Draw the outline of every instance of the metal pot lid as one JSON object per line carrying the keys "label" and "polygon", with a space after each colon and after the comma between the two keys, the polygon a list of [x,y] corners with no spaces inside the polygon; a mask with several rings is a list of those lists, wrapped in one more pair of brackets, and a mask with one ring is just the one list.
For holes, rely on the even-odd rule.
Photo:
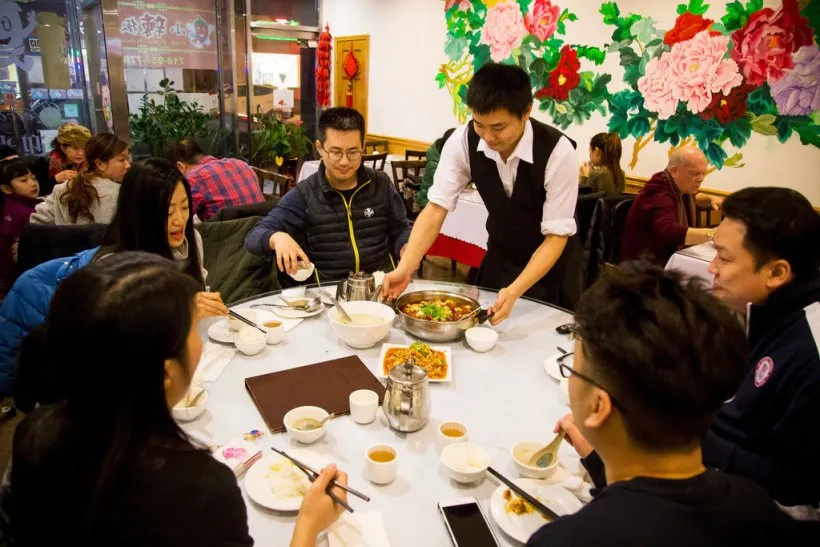
{"label": "metal pot lid", "polygon": [[395,366],[389,371],[389,378],[398,384],[411,386],[419,384],[427,380],[427,373],[425,369],[415,365],[411,359],[407,361],[404,365],[399,365]]}

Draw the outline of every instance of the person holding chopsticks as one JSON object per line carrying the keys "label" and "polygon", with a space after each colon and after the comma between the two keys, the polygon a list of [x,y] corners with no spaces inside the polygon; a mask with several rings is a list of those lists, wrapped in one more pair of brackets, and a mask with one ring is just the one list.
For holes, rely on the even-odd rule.
{"label": "person holding chopsticks", "polygon": [[560,364],[563,376],[568,377],[570,415],[560,421],[555,431],[563,430],[600,490],[591,503],[578,512],[545,525],[529,539],[528,547],[571,545],[579,547],[619,546],[714,547],[762,545],[817,545],[820,540],[818,526],[791,520],[759,486],[741,477],[704,467],[702,455],[702,438],[724,400],[732,396],[746,372],[748,349],[743,329],[732,313],[695,281],[646,263],[632,263],[606,273],[579,300],[575,314],[577,340],[572,368]]}
{"label": "person holding chopsticks", "polygon": [[[213,458],[206,448],[194,445],[171,417],[170,408],[178,404],[188,391],[203,349],[195,324],[197,283],[168,260],[153,254],[125,252],[91,265],[68,278],[56,291],[46,326],[47,357],[66,382],[66,398],[53,405],[40,407],[26,417],[15,432],[9,485],[2,497],[2,506],[9,525],[6,530],[15,545],[58,545],[66,541],[85,546],[121,545],[150,545],[154,547],[249,546],[254,543],[248,532],[246,508],[233,472]],[[332,466],[325,468],[307,491],[292,536],[291,547],[315,546],[318,534],[336,520],[344,508],[326,492],[327,488],[345,504],[347,475]]]}

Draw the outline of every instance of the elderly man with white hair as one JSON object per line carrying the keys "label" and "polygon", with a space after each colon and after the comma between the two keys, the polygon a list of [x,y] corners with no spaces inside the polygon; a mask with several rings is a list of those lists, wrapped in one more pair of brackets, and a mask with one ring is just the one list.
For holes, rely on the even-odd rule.
{"label": "elderly man with white hair", "polygon": [[652,176],[638,195],[630,210],[626,223],[621,250],[621,261],[644,259],[663,266],[675,252],[681,248],[706,242],[714,236],[714,230],[692,227],[696,218],[695,203],[718,210],[721,206],[722,198],[697,193],[707,172],[708,162],[702,151],[695,146],[686,146],[675,150],[670,156],[666,169]]}

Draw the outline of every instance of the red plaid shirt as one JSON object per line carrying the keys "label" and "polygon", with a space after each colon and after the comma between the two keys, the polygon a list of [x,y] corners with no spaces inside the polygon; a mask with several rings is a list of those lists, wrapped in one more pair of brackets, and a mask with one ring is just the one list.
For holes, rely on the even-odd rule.
{"label": "red plaid shirt", "polygon": [[245,205],[262,202],[264,198],[256,174],[245,162],[232,158],[218,159],[212,156],[204,156],[198,165],[187,172],[186,177],[191,187],[193,212],[203,221],[207,220],[221,209],[232,206]]}

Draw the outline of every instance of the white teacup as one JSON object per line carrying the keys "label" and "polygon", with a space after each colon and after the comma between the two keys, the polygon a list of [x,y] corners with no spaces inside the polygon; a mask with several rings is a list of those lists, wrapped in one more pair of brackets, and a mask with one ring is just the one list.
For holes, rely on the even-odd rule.
{"label": "white teacup", "polygon": [[[227,316],[228,328],[232,331],[240,331],[246,324],[240,320],[233,317],[229,315]],[[233,310],[238,314],[252,322],[256,323],[256,314],[255,310],[247,309],[243,309],[239,310]]]}
{"label": "white teacup", "polygon": [[278,320],[270,319],[272,320],[265,321],[260,325],[267,333],[267,339],[266,337],[267,344],[273,345],[277,344],[283,340],[285,332],[283,323]]}
{"label": "white teacup", "polygon": [[379,397],[377,393],[370,390],[363,389],[352,392],[349,396],[349,402],[351,418],[357,423],[362,424],[367,424],[374,421],[377,414]]}
{"label": "white teacup", "polygon": [[466,442],[469,438],[469,431],[466,425],[460,422],[454,421],[441,422],[437,430],[437,443],[440,451],[444,449],[448,445],[462,442]]}
{"label": "white teacup", "polygon": [[367,458],[367,475],[369,480],[376,484],[387,484],[393,481],[397,474],[398,454],[395,448],[386,444],[378,444],[372,446],[368,449],[366,454]]}

